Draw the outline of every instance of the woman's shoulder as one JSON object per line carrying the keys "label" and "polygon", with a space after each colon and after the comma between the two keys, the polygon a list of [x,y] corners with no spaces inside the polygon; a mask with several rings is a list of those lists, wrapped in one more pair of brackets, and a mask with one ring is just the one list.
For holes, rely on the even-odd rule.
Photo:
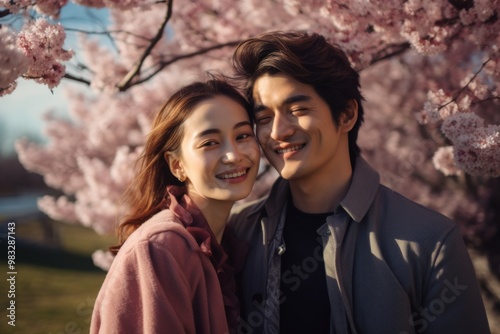
{"label": "woman's shoulder", "polygon": [[120,252],[126,253],[131,251],[139,245],[148,245],[148,248],[163,249],[167,250],[176,249],[177,251],[183,248],[195,250],[199,247],[195,240],[178,217],[176,217],[172,211],[168,209],[164,209],[156,214],[145,222],[135,231],[129,237],[120,250]]}

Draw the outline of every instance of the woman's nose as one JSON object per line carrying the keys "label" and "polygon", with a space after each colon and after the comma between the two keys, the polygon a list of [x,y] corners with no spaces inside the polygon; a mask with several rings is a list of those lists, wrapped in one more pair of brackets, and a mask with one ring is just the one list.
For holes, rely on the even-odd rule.
{"label": "woman's nose", "polygon": [[223,155],[222,160],[223,163],[234,163],[238,162],[242,159],[242,155],[238,148],[239,147],[233,146],[228,150],[227,150],[225,154]]}

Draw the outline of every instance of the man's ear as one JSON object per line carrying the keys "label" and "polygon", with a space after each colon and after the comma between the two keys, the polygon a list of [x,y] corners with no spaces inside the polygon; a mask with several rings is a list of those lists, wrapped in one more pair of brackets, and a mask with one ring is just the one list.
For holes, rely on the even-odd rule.
{"label": "man's ear", "polygon": [[170,170],[174,176],[182,182],[184,182],[186,178],[183,167],[182,168],[182,163],[178,157],[177,155],[172,152],[168,151],[164,153],[164,157],[166,161],[169,166]]}
{"label": "man's ear", "polygon": [[344,111],[340,116],[339,125],[340,130],[345,132],[349,132],[354,126],[357,120],[358,116],[358,105],[356,100],[353,99],[348,101],[346,107]]}

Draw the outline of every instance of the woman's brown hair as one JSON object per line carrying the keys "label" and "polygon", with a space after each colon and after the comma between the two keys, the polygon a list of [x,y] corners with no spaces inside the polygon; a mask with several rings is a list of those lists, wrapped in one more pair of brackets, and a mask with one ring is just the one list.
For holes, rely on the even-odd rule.
{"label": "woman's brown hair", "polygon": [[253,117],[248,102],[234,87],[221,77],[214,77],[204,82],[196,82],[183,87],[176,92],[159,107],[141,156],[138,161],[136,173],[131,185],[124,196],[124,202],[129,206],[129,214],[123,218],[116,232],[119,238],[119,244],[110,248],[111,252],[116,254],[127,238],[142,224],[162,209],[161,203],[166,193],[166,186],[171,185],[183,186],[183,184],[173,175],[165,158],[165,152],[180,153],[179,149],[184,133],[183,124],[200,102],[222,95],[230,98],[242,105],[252,121]]}

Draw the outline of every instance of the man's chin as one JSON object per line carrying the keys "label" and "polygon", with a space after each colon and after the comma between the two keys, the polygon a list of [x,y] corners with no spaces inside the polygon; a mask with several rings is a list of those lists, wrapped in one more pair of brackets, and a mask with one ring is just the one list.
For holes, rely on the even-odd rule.
{"label": "man's chin", "polygon": [[298,175],[297,174],[297,170],[295,169],[286,168],[286,165],[283,169],[282,167],[281,170],[277,170],[280,175],[283,179],[290,180],[296,179]]}

